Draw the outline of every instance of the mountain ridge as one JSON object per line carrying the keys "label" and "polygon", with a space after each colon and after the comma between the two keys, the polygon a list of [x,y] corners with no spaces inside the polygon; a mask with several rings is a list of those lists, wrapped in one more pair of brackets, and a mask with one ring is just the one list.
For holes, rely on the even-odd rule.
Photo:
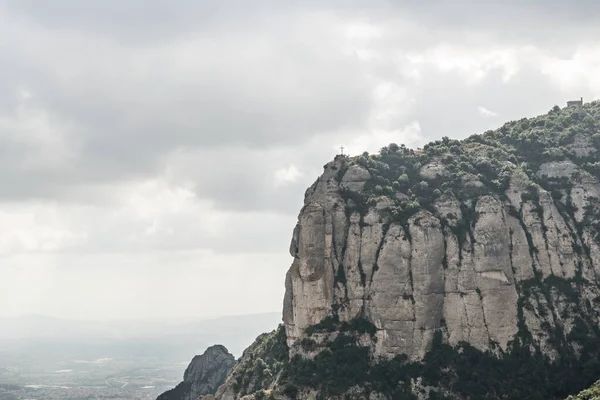
{"label": "mountain ridge", "polygon": [[[553,108],[546,114],[507,123],[500,128],[459,141],[445,137],[416,150],[393,144],[383,147],[377,155],[339,156],[325,165],[323,173],[307,191],[289,249],[295,260],[287,273],[283,313],[284,325],[270,335],[260,336],[243,356],[215,397],[221,400],[273,398],[458,399],[561,399],[592,384],[600,375],[600,285],[600,102],[592,102],[579,107]],[[288,353],[271,350],[287,347]]]}

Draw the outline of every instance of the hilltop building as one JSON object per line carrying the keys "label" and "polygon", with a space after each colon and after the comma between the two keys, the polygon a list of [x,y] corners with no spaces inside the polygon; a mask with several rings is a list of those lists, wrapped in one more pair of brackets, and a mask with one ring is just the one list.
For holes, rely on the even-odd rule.
{"label": "hilltop building", "polygon": [[579,107],[583,105],[583,99],[582,96],[580,100],[571,101],[567,101],[567,107]]}

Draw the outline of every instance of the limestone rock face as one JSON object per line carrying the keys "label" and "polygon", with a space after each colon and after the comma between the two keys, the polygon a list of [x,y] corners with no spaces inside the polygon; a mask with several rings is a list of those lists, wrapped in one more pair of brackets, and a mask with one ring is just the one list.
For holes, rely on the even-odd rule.
{"label": "limestone rock face", "polygon": [[[544,293],[528,288],[533,281],[559,279],[569,282],[581,275],[590,284],[582,286],[582,298],[599,299],[600,247],[586,229],[577,228],[585,219],[584,210],[590,207],[590,199],[600,198],[600,184],[585,175],[560,199],[532,182],[529,176],[515,167],[505,192],[478,196],[463,204],[450,193],[439,196],[433,203],[433,211],[420,210],[402,224],[393,218],[394,196],[376,198],[364,209],[358,209],[350,192],[361,194],[371,174],[362,166],[353,165],[342,174],[344,158],[338,158],[325,166],[323,174],[307,192],[290,247],[294,260],[287,275],[283,317],[291,356],[300,353],[298,344],[307,337],[306,329],[328,317],[336,317],[342,324],[363,316],[377,328],[372,345],[373,355],[391,358],[402,353],[416,361],[423,359],[436,332],[441,332],[444,341],[452,345],[464,341],[481,350],[506,351],[522,327],[531,333],[534,345],[554,357],[557,350],[548,334],[555,329],[568,332],[580,316],[571,312],[575,307],[558,290]],[[570,177],[579,171],[576,163],[566,160],[541,165],[535,175],[553,178]],[[445,173],[441,165],[434,163],[421,168],[420,178],[433,179]],[[590,308],[582,311],[594,316],[600,313],[598,302],[589,301]],[[479,188],[481,184],[476,176],[466,176],[470,187]],[[567,197],[575,212],[571,218],[564,210]]]}
{"label": "limestone rock face", "polygon": [[358,165],[352,165],[343,176],[341,186],[350,190],[356,191],[360,191],[363,187],[367,180],[371,179],[371,174],[364,168]]}
{"label": "limestone rock face", "polygon": [[[288,337],[288,342],[292,343],[303,336],[303,332],[306,327],[316,324],[330,314],[333,305],[334,291],[334,275],[339,265],[338,257],[333,255],[341,254],[349,221],[345,215],[346,204],[340,193],[340,184],[336,179],[335,161],[326,166],[326,171],[313,186],[306,191],[305,204],[300,215],[290,249],[294,260],[286,281],[287,290],[285,295],[283,315]],[[334,259],[338,264],[333,268],[332,263]]]}
{"label": "limestone rock face", "polygon": [[425,179],[434,179],[439,176],[444,176],[448,174],[443,164],[437,161],[434,161],[422,167],[420,171],[420,176]]}
{"label": "limestone rock face", "polygon": [[202,354],[194,357],[184,373],[184,380],[175,388],[160,395],[156,400],[196,400],[201,396],[214,394],[217,390],[225,381],[228,374],[235,364],[235,358],[223,345],[215,345],[210,347]]}

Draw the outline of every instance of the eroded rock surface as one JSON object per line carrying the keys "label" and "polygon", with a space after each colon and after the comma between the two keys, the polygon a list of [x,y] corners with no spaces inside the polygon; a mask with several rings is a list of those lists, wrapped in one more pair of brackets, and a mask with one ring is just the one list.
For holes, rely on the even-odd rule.
{"label": "eroded rock surface", "polygon": [[[402,224],[391,218],[394,202],[384,196],[370,204],[367,209],[355,210],[352,198],[342,195],[349,190],[360,192],[370,175],[363,167],[350,167],[340,180],[338,176],[344,159],[337,159],[327,165],[324,173],[307,192],[291,245],[294,261],[287,275],[284,316],[288,344],[293,355],[299,341],[307,337],[306,329],[333,315],[342,322],[365,316],[377,329],[373,354],[389,357],[405,353],[411,360],[420,360],[426,354],[435,332],[441,332],[445,341],[453,345],[464,341],[482,350],[505,351],[519,330],[519,323],[524,323],[538,345],[552,355],[554,351],[547,330],[572,326],[575,322],[559,293],[544,295],[524,291],[524,287],[536,279],[558,278],[568,280],[580,273],[595,281],[600,272],[600,258],[587,256],[579,250],[585,245],[592,255],[600,255],[600,248],[585,230],[578,235],[575,225],[584,219],[583,213],[590,197],[600,197],[600,187],[595,180],[582,180],[567,194],[577,210],[572,218],[559,210],[564,208],[549,192],[535,185],[525,173],[516,168],[505,194],[486,194],[462,205],[451,193],[439,197],[434,204],[435,213],[422,210]],[[538,175],[554,178],[570,176],[579,170],[573,162],[566,161],[541,164]],[[421,177],[433,179],[443,173],[442,168],[434,163],[421,169]],[[592,285],[584,296],[597,298],[597,286]],[[527,196],[532,190],[537,194],[534,201]],[[471,216],[463,215],[467,208]]]}

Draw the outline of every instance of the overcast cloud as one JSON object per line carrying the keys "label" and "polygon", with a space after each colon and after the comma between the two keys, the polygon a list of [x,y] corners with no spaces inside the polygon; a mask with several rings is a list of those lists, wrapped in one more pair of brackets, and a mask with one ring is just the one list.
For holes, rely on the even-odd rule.
{"label": "overcast cloud", "polygon": [[504,121],[536,115],[570,99],[600,97],[600,4],[595,1],[462,1],[311,1],[73,0],[0,0],[0,316],[34,313],[73,318],[200,317],[281,310],[285,273],[291,261],[287,247],[305,191],[343,144],[351,153],[374,152],[391,141],[417,147],[443,136],[461,138],[499,126]]}

